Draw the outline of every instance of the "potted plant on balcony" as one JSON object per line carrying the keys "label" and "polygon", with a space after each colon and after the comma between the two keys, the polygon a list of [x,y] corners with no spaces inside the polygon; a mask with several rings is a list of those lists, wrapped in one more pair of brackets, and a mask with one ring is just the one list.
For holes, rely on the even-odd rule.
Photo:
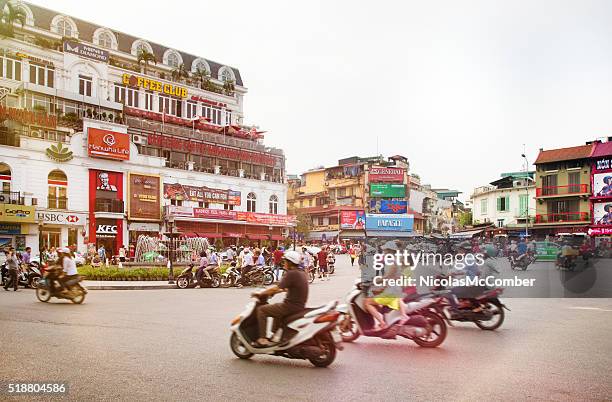
{"label": "potted plant on balcony", "polygon": [[156,65],[157,62],[154,54],[145,49],[139,48],[137,54],[137,62],[139,67],[142,62],[143,66],[143,74],[147,75],[147,68],[151,62]]}
{"label": "potted plant on balcony", "polygon": [[192,73],[194,79],[195,78],[199,83],[199,87],[204,90],[204,84],[205,82],[209,83],[210,81],[210,72],[205,69],[198,67],[195,72]]}
{"label": "potted plant on balcony", "polygon": [[5,37],[14,37],[14,23],[17,23],[22,26],[26,23],[26,15],[24,10],[7,1],[2,1],[0,4],[2,8],[0,10],[0,36]]}
{"label": "potted plant on balcony", "polygon": [[183,63],[180,63],[171,73],[172,79],[177,82],[188,79],[189,77],[189,73],[186,69]]}

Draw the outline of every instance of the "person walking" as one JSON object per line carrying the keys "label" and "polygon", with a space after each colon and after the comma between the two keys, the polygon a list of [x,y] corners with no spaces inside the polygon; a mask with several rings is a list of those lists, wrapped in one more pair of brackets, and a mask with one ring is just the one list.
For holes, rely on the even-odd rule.
{"label": "person walking", "polygon": [[327,246],[323,246],[317,255],[318,262],[319,268],[319,278],[322,280],[329,279],[327,267]]}
{"label": "person walking", "polygon": [[126,247],[122,245],[119,250],[119,261],[122,263],[126,261],[126,256],[127,252]]}
{"label": "person walking", "polygon": [[349,253],[351,262],[351,266],[354,266],[355,259],[357,258],[357,255],[355,247],[352,244],[349,249]]}
{"label": "person walking", "polygon": [[282,269],[284,252],[282,251],[280,246],[279,245],[273,253],[273,256],[274,274],[276,281],[280,281],[281,269]]}
{"label": "person walking", "polygon": [[9,276],[9,280],[5,283],[4,290],[8,292],[8,289],[12,284],[14,292],[18,290],[18,280],[19,266],[19,262],[15,254],[15,250],[12,247],[8,250],[6,262],[8,270]]}
{"label": "person walking", "polygon": [[98,254],[100,258],[102,263],[105,263],[106,261],[106,251],[104,245],[101,245],[98,250]]}

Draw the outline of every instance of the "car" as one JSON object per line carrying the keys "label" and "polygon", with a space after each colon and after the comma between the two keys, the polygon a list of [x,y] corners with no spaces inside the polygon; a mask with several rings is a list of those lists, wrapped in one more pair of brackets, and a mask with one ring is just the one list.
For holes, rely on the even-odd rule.
{"label": "car", "polygon": [[561,248],[560,244],[553,242],[548,242],[544,241],[542,242],[536,242],[536,261],[555,261],[559,252]]}

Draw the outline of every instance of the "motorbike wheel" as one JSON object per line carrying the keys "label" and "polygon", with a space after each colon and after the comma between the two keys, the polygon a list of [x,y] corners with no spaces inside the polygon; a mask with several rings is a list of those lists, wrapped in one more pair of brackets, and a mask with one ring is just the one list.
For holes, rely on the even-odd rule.
{"label": "motorbike wheel", "polygon": [[335,270],[335,266],[333,265],[329,267],[329,274],[334,274]]}
{"label": "motorbike wheel", "polygon": [[310,270],[308,274],[309,276],[309,283],[313,283],[315,279],[315,273],[313,268],[312,270]]}
{"label": "motorbike wheel", "polygon": [[233,331],[230,340],[230,347],[232,351],[235,355],[241,359],[250,359],[253,355],[244,345]]}
{"label": "motorbike wheel", "polygon": [[421,313],[423,317],[427,320],[431,328],[430,333],[422,337],[413,339],[415,343],[422,347],[428,347],[430,348],[437,347],[443,343],[447,335],[447,326],[445,321],[443,317],[436,313],[430,311],[426,311]]}
{"label": "motorbike wheel", "polygon": [[209,285],[213,288],[217,288],[220,287],[221,283],[221,279],[219,276],[213,275],[211,279],[211,285]]}
{"label": "motorbike wheel", "polygon": [[335,344],[330,334],[326,332],[318,337],[323,348],[322,347],[322,352],[318,357],[308,359],[314,366],[319,367],[326,367],[330,365],[335,359],[337,351]]}
{"label": "motorbike wheel", "polygon": [[224,275],[221,279],[221,286],[226,288],[234,285],[233,280],[234,282],[233,276],[228,275]]}
{"label": "motorbike wheel", "polygon": [[36,290],[36,295],[39,301],[43,302],[47,302],[49,301],[51,297],[51,293],[49,289],[45,287],[37,287]]}
{"label": "motorbike wheel", "polygon": [[28,278],[28,286],[31,288],[35,289],[38,287],[38,283],[41,278],[41,277],[37,275],[33,275]]}
{"label": "motorbike wheel", "polygon": [[189,285],[189,280],[185,277],[179,277],[176,282],[176,286],[181,289],[184,289],[188,287]]}
{"label": "motorbike wheel", "polygon": [[347,343],[355,341],[360,335],[360,333],[356,323],[349,314],[345,314],[343,320],[339,323],[338,328],[342,337],[342,341]]}
{"label": "motorbike wheel", "polygon": [[[494,330],[500,327],[504,321],[505,317],[505,313],[503,307],[499,301],[492,301],[488,302],[486,306],[488,310],[492,311],[494,315],[492,319],[487,321],[476,321],[474,322],[480,329],[485,330]],[[492,305],[495,308],[491,309]]]}
{"label": "motorbike wheel", "polygon": [[84,301],[85,297],[85,293],[81,291],[80,291],[79,295],[76,296],[71,299],[71,301],[75,304],[82,304]]}
{"label": "motorbike wheel", "polygon": [[271,285],[274,281],[274,275],[270,273],[265,273],[267,274],[264,274],[263,282],[264,286],[268,286]]}

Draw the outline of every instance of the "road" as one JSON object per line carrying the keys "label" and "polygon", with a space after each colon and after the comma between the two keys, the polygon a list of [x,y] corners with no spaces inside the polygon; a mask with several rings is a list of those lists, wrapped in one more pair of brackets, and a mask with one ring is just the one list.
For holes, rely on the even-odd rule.
{"label": "road", "polygon": [[[66,381],[69,385],[68,400],[309,400],[527,400],[611,400],[612,299],[504,299],[510,310],[502,328],[494,332],[481,331],[472,324],[458,324],[450,330],[446,342],[436,350],[424,349],[407,340],[359,339],[339,353],[336,361],[328,369],[317,369],[305,361],[258,355],[247,361],[236,359],[228,347],[230,320],[243,309],[251,289],[168,290],[112,291],[90,291],[83,306],[55,300],[51,304],[38,303],[32,290],[0,292],[0,325],[3,345],[0,349],[0,379],[6,381]],[[311,306],[343,297],[357,276],[357,268],[350,266],[346,256],[339,256],[336,275],[328,282],[315,282],[311,287]],[[8,339],[13,347],[5,347]]]}

